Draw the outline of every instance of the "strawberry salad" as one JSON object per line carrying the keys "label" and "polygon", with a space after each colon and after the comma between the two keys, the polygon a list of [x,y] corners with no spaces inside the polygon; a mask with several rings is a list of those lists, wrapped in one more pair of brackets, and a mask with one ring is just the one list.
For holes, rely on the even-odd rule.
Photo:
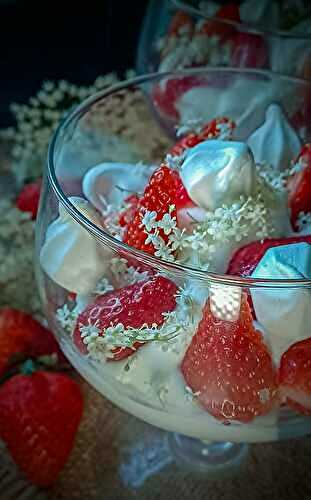
{"label": "strawberry salad", "polygon": [[[311,18],[308,2],[284,2],[265,0],[245,0],[239,4],[235,2],[223,3],[214,1],[194,2],[184,2],[184,10],[176,10],[165,33],[157,39],[155,45],[160,71],[174,71],[186,68],[210,65],[215,66],[251,67],[256,68],[267,68],[289,74],[307,75],[310,64],[310,48]],[[279,36],[279,30],[289,36]],[[262,35],[259,30],[265,30]],[[196,17],[191,14],[196,12]]]}
{"label": "strawberry salad", "polygon": [[[311,416],[311,333],[308,328],[311,323],[311,292],[309,288],[242,287],[208,279],[209,272],[242,278],[295,279],[311,279],[311,144],[303,144],[277,104],[272,104],[267,108],[265,121],[243,142],[235,140],[236,124],[230,117],[220,117],[205,123],[186,123],[177,131],[178,139],[159,165],[103,163],[90,168],[83,178],[82,188],[84,197],[70,197],[70,202],[94,225],[124,244],[117,250],[100,243],[60,205],[58,217],[48,228],[40,256],[41,266],[49,278],[68,293],[66,302],[55,311],[55,319],[61,334],[65,351],[75,366],[106,396],[120,406],[152,424],[203,439],[263,441],[277,438],[280,409]],[[132,248],[156,257],[156,261],[135,258]]]}

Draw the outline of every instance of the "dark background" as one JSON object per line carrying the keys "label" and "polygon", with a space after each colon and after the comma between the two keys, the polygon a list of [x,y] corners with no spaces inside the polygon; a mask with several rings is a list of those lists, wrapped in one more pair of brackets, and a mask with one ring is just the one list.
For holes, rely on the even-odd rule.
{"label": "dark background", "polygon": [[140,29],[148,0],[90,0],[78,2],[52,0],[0,0],[0,128],[10,124],[12,119],[9,110],[10,101],[24,102],[39,89],[41,82],[46,79],[66,79],[73,83],[89,84],[100,74],[115,71],[121,74],[127,69],[135,67],[136,48]]}

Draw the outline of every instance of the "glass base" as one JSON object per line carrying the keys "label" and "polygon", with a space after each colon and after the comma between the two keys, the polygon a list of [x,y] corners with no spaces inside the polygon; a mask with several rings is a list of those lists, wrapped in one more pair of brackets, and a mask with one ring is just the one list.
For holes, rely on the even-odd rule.
{"label": "glass base", "polygon": [[238,474],[247,460],[249,448],[247,444],[241,443],[203,441],[175,433],[168,433],[168,439],[169,445],[176,462],[181,465],[196,472],[203,473],[206,477],[218,479],[222,477],[231,477]]}

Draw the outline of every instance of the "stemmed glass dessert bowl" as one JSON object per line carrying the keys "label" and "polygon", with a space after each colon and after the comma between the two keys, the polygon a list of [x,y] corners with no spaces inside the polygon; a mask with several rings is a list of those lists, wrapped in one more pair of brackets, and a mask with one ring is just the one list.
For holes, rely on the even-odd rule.
{"label": "stemmed glass dessert bowl", "polygon": [[[194,468],[214,474],[238,464],[246,457],[247,443],[264,442],[306,435],[310,430],[311,358],[309,325],[311,300],[310,220],[306,208],[298,212],[293,185],[306,166],[310,133],[310,90],[308,82],[263,71],[211,68],[145,76],[121,83],[86,100],[63,120],[51,141],[44,178],[36,234],[36,274],[45,315],[65,354],[81,375],[103,395],[124,410],[149,423],[168,431],[171,448],[178,459]],[[126,92],[143,101],[146,140],[110,126],[103,111],[110,99],[121,100]],[[161,137],[162,150],[147,147],[150,130]]]}
{"label": "stemmed glass dessert bowl", "polygon": [[151,0],[149,4],[142,27],[137,54],[137,69],[140,74],[155,71],[176,71],[184,68],[214,66],[231,66],[243,68],[265,68],[278,73],[310,79],[311,35],[311,24],[310,7],[307,1],[289,2],[245,0],[241,2],[204,1],[188,0]]}

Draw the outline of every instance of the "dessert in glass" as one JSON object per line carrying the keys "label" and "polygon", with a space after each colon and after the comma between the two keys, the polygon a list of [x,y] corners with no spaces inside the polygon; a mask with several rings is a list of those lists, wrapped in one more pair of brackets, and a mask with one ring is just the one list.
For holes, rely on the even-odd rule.
{"label": "dessert in glass", "polygon": [[[43,185],[36,234],[37,279],[47,319],[66,355],[79,372],[104,396],[126,411],[145,421],[168,431],[172,450],[179,460],[212,475],[240,463],[246,455],[247,443],[272,441],[306,434],[310,431],[311,399],[311,165],[309,87],[306,81],[276,75],[266,71],[225,68],[143,76],[117,85],[86,100],[61,123],[51,142]],[[105,128],[103,105],[109,98],[121,99],[125,92],[139,91],[149,109],[150,118],[171,144],[152,161],[137,157],[138,149],[130,133],[124,138],[121,127],[113,134]],[[166,84],[177,89],[170,101],[159,101],[154,90]]]}
{"label": "dessert in glass", "polygon": [[224,66],[266,68],[279,73],[311,79],[311,11],[309,2],[305,0],[280,1],[276,0],[245,0],[238,2],[187,0],[154,0],[149,3],[142,29],[137,54],[137,69],[141,73],[156,71],[175,71],[185,68],[211,66]]}

